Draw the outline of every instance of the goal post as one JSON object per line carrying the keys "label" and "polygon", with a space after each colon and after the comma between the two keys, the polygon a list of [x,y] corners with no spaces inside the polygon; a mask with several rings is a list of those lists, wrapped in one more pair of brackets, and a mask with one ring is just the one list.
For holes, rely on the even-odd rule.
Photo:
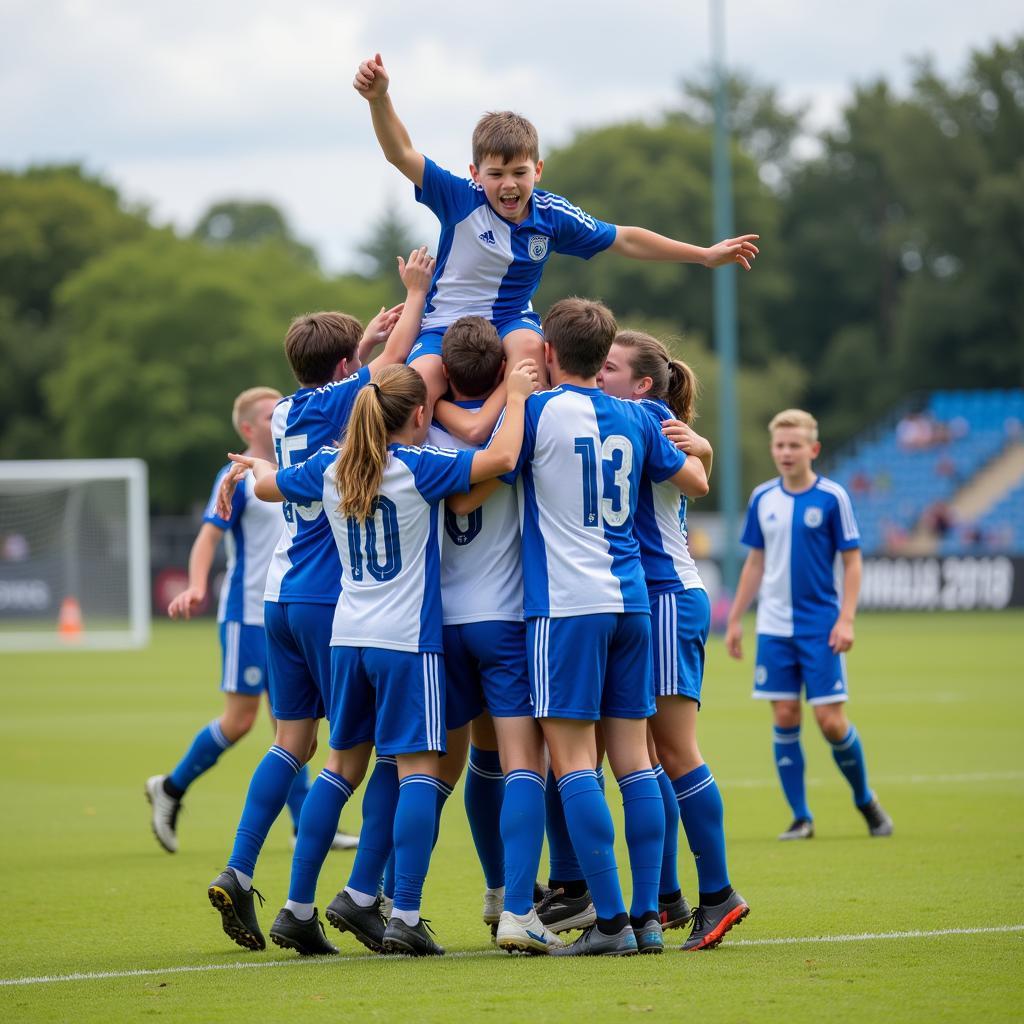
{"label": "goal post", "polygon": [[0,461],[0,651],[118,649],[143,647],[148,643],[150,628],[148,490],[147,465],[139,459]]}

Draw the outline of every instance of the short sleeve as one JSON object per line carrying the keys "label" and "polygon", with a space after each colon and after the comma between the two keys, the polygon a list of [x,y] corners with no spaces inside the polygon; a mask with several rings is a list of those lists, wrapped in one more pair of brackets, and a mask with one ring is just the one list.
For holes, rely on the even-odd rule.
{"label": "short sleeve", "polygon": [[756,491],[749,500],[741,541],[746,546],[757,549],[765,548],[765,543],[758,516],[758,505],[760,496]]}
{"label": "short sleeve", "polygon": [[852,503],[846,491],[841,486],[834,484],[830,491],[835,499],[829,515],[829,523],[832,536],[836,549],[840,551],[851,550],[860,547],[859,532],[853,510]]}
{"label": "short sleeve", "polygon": [[337,459],[338,449],[331,447],[324,447],[308,459],[295,466],[278,470],[276,480],[278,488],[287,500],[299,504],[306,504],[322,500],[325,474]]}
{"label": "short sleeve", "polygon": [[229,464],[220,470],[214,482],[209,501],[204,511],[202,521],[216,526],[222,530],[228,530],[240,519],[246,503],[246,477],[237,482],[233,493],[231,515],[229,519],[225,519],[218,515],[216,510],[218,493],[223,479],[234,464]]}
{"label": "short sleeve", "polygon": [[456,493],[464,493],[470,490],[470,477],[474,451],[470,450],[458,450],[425,446],[420,451],[412,470],[417,489],[426,502],[435,502]]}
{"label": "short sleeve", "polygon": [[369,367],[363,366],[356,373],[341,381],[329,385],[324,413],[339,435],[347,428],[352,409],[359,392],[372,379]]}
{"label": "short sleeve", "polygon": [[476,184],[469,179],[461,178],[440,167],[430,159],[424,157],[423,185],[415,188],[416,201],[428,207],[443,224],[455,224],[462,220],[481,204],[482,192]]}
{"label": "short sleeve", "polygon": [[599,220],[562,197],[548,193],[544,199],[550,206],[555,232],[551,246],[556,252],[588,259],[614,244],[617,232],[616,226]]}
{"label": "short sleeve", "polygon": [[643,425],[646,443],[646,453],[643,472],[655,483],[662,483],[676,474],[683,466],[687,458],[686,454],[678,450],[664,435],[649,413],[641,410],[639,418]]}

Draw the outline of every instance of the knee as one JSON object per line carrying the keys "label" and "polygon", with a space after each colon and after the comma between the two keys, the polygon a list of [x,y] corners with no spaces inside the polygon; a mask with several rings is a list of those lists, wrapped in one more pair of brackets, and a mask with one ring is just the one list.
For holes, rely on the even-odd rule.
{"label": "knee", "polygon": [[815,708],[815,713],[818,724],[825,738],[833,743],[841,742],[846,736],[849,730],[849,723],[842,705],[823,705]]}
{"label": "knee", "polygon": [[801,707],[799,701],[775,701],[773,705],[773,716],[774,724],[780,728],[798,728],[801,724]]}
{"label": "knee", "polygon": [[231,709],[224,714],[220,720],[221,731],[228,742],[234,744],[246,735],[252,728],[256,721],[258,708],[251,709]]}
{"label": "knee", "polygon": [[667,743],[663,742],[657,748],[658,758],[663,768],[670,779],[676,779],[694,770],[705,762],[696,743],[672,742]]}

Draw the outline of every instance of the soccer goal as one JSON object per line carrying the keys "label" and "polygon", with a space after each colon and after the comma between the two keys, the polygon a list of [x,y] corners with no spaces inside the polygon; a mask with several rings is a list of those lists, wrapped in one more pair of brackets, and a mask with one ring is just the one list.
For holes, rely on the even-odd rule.
{"label": "soccer goal", "polygon": [[0,650],[103,649],[142,647],[149,641],[150,619],[147,468],[144,462],[134,459],[0,462]]}

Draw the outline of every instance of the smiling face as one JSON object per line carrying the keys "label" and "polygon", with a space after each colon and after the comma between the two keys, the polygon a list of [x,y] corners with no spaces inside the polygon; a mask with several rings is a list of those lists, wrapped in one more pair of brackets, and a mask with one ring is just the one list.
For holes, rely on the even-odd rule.
{"label": "smiling face", "polygon": [[470,172],[474,181],[482,186],[489,205],[503,218],[513,223],[519,223],[527,217],[530,207],[530,201],[535,185],[540,180],[543,166],[543,160],[534,162],[528,155],[518,156],[506,161],[501,156],[485,155],[479,165],[470,165]]}
{"label": "smiling face", "polygon": [[604,364],[597,376],[597,384],[606,394],[623,399],[634,400],[649,394],[652,383],[652,377],[635,377],[630,359],[630,349],[617,343],[613,343]]}

